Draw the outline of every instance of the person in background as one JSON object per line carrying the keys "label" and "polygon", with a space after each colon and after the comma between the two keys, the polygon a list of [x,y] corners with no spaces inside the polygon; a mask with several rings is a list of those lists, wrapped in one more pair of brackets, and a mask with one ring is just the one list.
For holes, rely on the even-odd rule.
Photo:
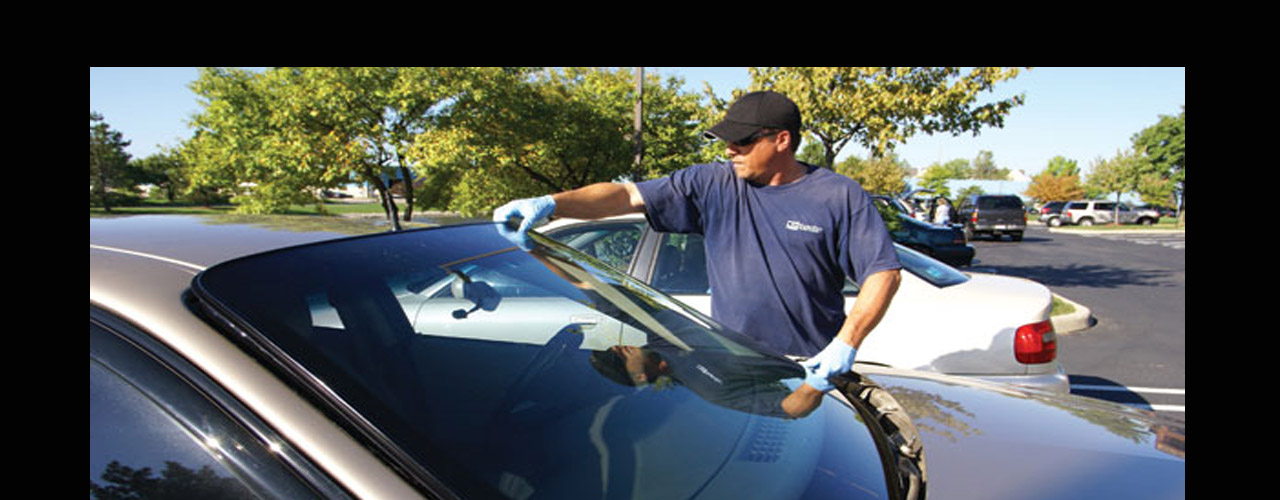
{"label": "person in background", "polygon": [[936,198],[936,203],[932,223],[940,225],[946,225],[950,223],[951,217],[951,209],[950,204],[946,198],[940,196]]}

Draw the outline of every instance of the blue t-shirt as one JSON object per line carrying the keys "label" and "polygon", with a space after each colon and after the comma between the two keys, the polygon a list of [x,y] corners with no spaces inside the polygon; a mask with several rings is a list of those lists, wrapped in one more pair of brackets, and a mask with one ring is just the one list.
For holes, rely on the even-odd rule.
{"label": "blue t-shirt", "polygon": [[694,165],[662,178],[636,183],[645,204],[647,220],[657,231],[702,234],[705,238],[712,316],[726,326],[759,340],[785,354],[814,355],[831,342],[846,318],[842,291],[847,276],[861,285],[867,277],[881,271],[901,268],[894,246],[870,197],[856,181],[827,169],[806,165],[810,172],[802,178],[783,186],[758,186],[737,178],[730,163]]}

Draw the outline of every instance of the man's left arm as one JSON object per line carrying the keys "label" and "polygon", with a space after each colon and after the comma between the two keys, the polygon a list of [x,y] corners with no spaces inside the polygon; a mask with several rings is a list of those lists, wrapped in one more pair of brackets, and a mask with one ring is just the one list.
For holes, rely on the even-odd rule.
{"label": "man's left arm", "polygon": [[868,277],[863,284],[856,300],[839,332],[828,347],[818,354],[802,363],[808,374],[804,382],[782,402],[783,410],[797,418],[807,415],[819,406],[823,394],[832,387],[828,377],[847,372],[852,366],[856,352],[865,338],[882,319],[896,293],[900,280],[900,269],[892,269],[879,272]]}
{"label": "man's left arm", "polygon": [[842,327],[834,340],[841,340],[857,349],[868,334],[876,327],[883,317],[896,293],[901,279],[899,269],[892,269],[879,272],[868,277],[861,287],[854,305],[849,312]]}
{"label": "man's left arm", "polygon": [[878,324],[883,317],[896,293],[900,280],[900,269],[891,269],[878,272],[870,276],[863,282],[854,305],[851,309],[838,333],[828,346],[801,364],[809,371],[805,383],[818,391],[826,391],[832,387],[827,378],[850,370],[858,349],[866,337]]}

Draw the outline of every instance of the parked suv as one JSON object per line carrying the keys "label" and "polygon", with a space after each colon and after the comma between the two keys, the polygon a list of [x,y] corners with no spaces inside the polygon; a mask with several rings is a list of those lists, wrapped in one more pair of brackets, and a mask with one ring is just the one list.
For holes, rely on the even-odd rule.
{"label": "parked suv", "polygon": [[1053,201],[1045,204],[1038,212],[1039,215],[1038,220],[1052,227],[1062,226],[1061,214],[1068,202],[1063,201]]}
{"label": "parked suv", "polygon": [[1122,224],[1134,224],[1151,225],[1159,220],[1160,214],[1154,210],[1141,210],[1133,209],[1123,202],[1101,201],[1072,201],[1062,210],[1062,223],[1086,226],[1109,223],[1117,220]]}
{"label": "parked suv", "polygon": [[1026,213],[1022,200],[1016,195],[971,195],[963,198],[958,209],[958,213],[963,224],[963,230],[967,240],[971,240],[978,235],[987,234],[998,240],[1003,234],[1008,234],[1012,241],[1021,241],[1026,225]]}

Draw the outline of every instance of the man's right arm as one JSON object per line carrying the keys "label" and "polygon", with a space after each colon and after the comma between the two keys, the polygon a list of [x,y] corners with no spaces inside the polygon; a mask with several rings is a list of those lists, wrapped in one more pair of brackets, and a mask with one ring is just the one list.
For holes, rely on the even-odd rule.
{"label": "man's right arm", "polygon": [[631,183],[617,183],[608,182],[589,185],[584,187],[552,195],[556,205],[554,216],[582,219],[596,219],[625,214],[643,212],[645,208],[643,199],[635,185]]}
{"label": "man's right arm", "polygon": [[[527,232],[543,220],[553,215],[572,218],[593,219],[644,211],[643,199],[635,185],[630,183],[597,183],[577,189],[540,197],[515,200],[495,209],[492,220],[499,223],[499,232],[525,250],[530,250],[533,244]],[[519,227],[512,227],[507,224],[513,219],[521,219]]]}

